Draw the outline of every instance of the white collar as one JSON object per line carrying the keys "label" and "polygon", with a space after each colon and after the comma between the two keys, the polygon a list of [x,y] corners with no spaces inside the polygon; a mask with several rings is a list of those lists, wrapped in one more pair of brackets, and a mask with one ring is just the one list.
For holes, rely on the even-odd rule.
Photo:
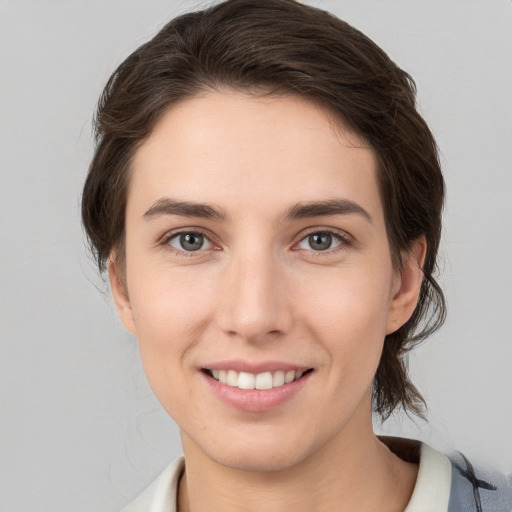
{"label": "white collar", "polygon": [[[447,512],[450,494],[451,478],[451,464],[449,458],[425,444],[421,443],[419,471],[412,496],[404,512]],[[184,457],[179,457],[161,473],[159,477],[141,494],[130,504],[121,512],[177,512],[177,501],[178,483],[184,468]]]}
{"label": "white collar", "polygon": [[451,482],[451,463],[447,456],[435,450],[426,444],[421,443],[420,460],[419,468],[416,483],[410,500],[404,512],[447,512],[449,503]]}
{"label": "white collar", "polygon": [[177,512],[177,501],[178,483],[184,469],[184,457],[179,457],[170,464],[150,486],[131,503],[121,511],[123,512]]}

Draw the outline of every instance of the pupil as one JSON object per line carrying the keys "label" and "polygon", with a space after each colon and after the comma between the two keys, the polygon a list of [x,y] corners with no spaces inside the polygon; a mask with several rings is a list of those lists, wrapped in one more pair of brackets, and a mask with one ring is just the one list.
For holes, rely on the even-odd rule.
{"label": "pupil", "polygon": [[317,250],[325,250],[330,248],[332,241],[332,236],[328,233],[319,233],[310,235],[309,240],[311,247]]}
{"label": "pupil", "polygon": [[189,251],[195,251],[201,249],[203,242],[203,235],[197,233],[187,234],[181,235],[180,239],[180,243],[183,248]]}

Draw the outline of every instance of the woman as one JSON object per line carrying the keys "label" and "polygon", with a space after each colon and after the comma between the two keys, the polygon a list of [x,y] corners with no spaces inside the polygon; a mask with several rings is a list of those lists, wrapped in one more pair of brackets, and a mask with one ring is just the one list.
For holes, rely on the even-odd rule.
{"label": "woman", "polygon": [[206,10],[177,17],[123,63],[108,82],[100,102],[97,120],[98,143],[84,190],[83,220],[101,270],[108,269],[114,299],[124,326],[138,338],[145,373],[158,399],[180,428],[184,453],[126,511],[273,510],[379,510],[383,511],[510,510],[510,489],[500,480],[490,482],[475,473],[468,460],[452,461],[425,445],[400,439],[376,438],[372,428],[372,410],[385,418],[398,407],[422,416],[424,401],[408,377],[404,355],[441,324],[445,313],[443,295],[434,277],[440,235],[444,185],[433,135],[416,109],[413,80],[360,32],[325,12],[288,0],[229,0]]}

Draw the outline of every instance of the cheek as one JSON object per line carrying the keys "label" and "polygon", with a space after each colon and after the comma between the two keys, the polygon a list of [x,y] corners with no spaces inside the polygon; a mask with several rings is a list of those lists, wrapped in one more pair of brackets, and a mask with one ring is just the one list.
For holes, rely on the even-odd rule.
{"label": "cheek", "polygon": [[191,273],[154,268],[148,270],[140,276],[135,275],[132,281],[134,293],[130,295],[138,337],[143,341],[157,346],[162,345],[162,349],[169,346],[172,339],[174,348],[178,350],[181,345],[186,345],[187,337],[182,335],[192,329],[199,330],[208,317],[209,306],[211,299],[206,280],[199,278],[190,279]]}
{"label": "cheek", "polygon": [[183,385],[185,373],[190,366],[186,364],[188,355],[194,348],[209,323],[211,307],[211,297],[188,279],[178,273],[150,272],[146,272],[142,278],[132,280],[134,293],[130,297],[141,358],[147,378],[155,393],[165,406],[169,402],[164,395]]}
{"label": "cheek", "polygon": [[315,279],[308,283],[309,293],[302,296],[299,302],[303,305],[304,317],[310,319],[306,322],[313,335],[323,345],[331,359],[331,365],[345,376],[359,374],[364,380],[370,372],[372,378],[379,361],[386,332],[387,319],[390,302],[390,280],[385,278],[383,272],[352,268],[342,272],[335,272],[320,279]]}
{"label": "cheek", "polygon": [[321,323],[333,330],[352,331],[354,335],[373,330],[384,333],[388,311],[391,303],[392,287],[392,272],[369,266],[358,266],[354,266],[331,270],[322,274],[317,274],[306,280],[302,280],[293,294],[300,295],[299,304],[305,304],[304,311],[311,312],[310,316],[322,319]]}

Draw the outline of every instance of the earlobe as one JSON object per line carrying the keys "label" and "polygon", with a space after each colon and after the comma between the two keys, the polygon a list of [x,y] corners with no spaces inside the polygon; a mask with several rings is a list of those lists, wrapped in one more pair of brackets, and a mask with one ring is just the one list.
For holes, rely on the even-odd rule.
{"label": "earlobe", "polygon": [[125,280],[120,274],[118,267],[113,256],[110,256],[108,263],[108,270],[111,289],[115,304],[120,318],[124,326],[130,333],[135,334],[135,325],[130,301]]}
{"label": "earlobe", "polygon": [[423,279],[423,266],[425,259],[427,247],[425,237],[423,236],[414,241],[409,250],[402,252],[402,269],[396,273],[397,283],[394,290],[388,315],[386,334],[390,334],[396,331],[409,320],[415,309],[418,301]]}

